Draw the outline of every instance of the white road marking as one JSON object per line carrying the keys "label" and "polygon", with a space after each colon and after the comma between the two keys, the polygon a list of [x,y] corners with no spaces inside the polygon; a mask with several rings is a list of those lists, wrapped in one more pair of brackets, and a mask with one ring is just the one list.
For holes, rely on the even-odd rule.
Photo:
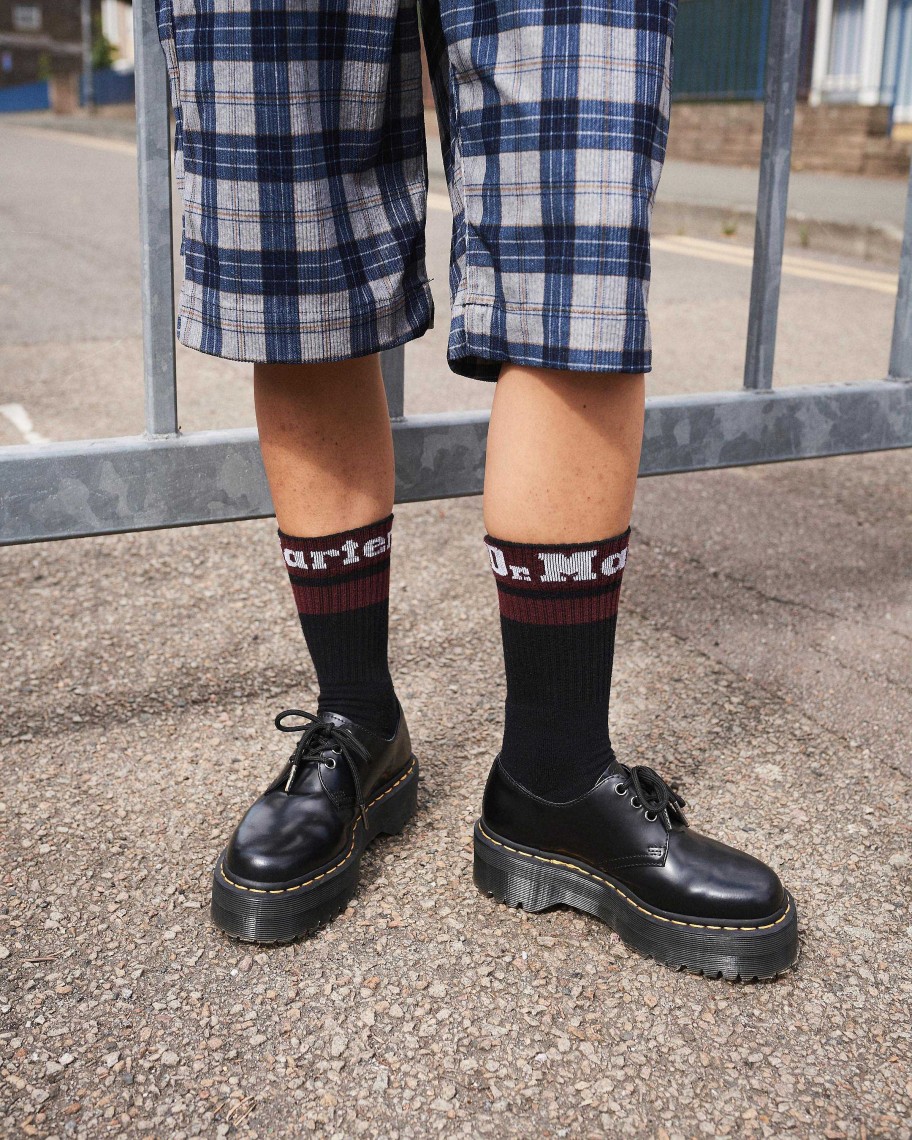
{"label": "white road marking", "polygon": [[51,441],[35,430],[31,418],[24,407],[16,402],[8,404],[0,405],[0,412],[21,434],[26,442],[30,444],[45,444]]}

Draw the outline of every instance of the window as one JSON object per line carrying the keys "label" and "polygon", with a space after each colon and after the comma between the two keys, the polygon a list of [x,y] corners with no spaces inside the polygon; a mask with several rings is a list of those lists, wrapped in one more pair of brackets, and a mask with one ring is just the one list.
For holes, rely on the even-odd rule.
{"label": "window", "polygon": [[14,4],[12,10],[12,22],[14,30],[32,32],[41,30],[42,23],[41,8],[38,4]]}

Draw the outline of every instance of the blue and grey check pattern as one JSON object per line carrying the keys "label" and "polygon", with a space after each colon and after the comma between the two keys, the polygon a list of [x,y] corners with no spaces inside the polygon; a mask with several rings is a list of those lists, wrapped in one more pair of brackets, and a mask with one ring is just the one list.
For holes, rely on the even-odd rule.
{"label": "blue and grey check pattern", "polygon": [[361,356],[413,340],[433,325],[434,311],[425,263],[427,172],[421,87],[420,36],[424,38],[434,91],[453,217],[450,275],[452,313],[447,357],[453,372],[493,381],[503,361],[563,369],[638,372],[652,367],[647,305],[650,271],[649,226],[667,138],[676,0],[421,0],[420,29],[416,0],[155,0],[176,120],[175,170],[182,201],[184,270],[177,335],[187,346],[230,359],[276,362],[317,362]]}

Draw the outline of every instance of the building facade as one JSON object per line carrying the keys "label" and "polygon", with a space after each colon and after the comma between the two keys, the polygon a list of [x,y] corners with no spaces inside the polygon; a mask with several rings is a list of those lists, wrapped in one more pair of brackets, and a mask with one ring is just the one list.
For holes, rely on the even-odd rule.
{"label": "building facade", "polygon": [[[82,60],[81,0],[0,0],[0,88],[35,82],[56,75],[79,72]],[[93,13],[98,15],[100,0],[93,0]]]}
{"label": "building facade", "polygon": [[[78,72],[81,68],[83,47],[81,0],[0,0],[0,89]],[[134,62],[132,5],[126,0],[91,0],[93,37],[100,31],[115,49],[114,69],[131,70]]]}
{"label": "building facade", "polygon": [[812,82],[810,96],[811,103],[853,103],[864,106],[889,106],[894,127],[912,126],[912,0],[817,0],[817,21]]}

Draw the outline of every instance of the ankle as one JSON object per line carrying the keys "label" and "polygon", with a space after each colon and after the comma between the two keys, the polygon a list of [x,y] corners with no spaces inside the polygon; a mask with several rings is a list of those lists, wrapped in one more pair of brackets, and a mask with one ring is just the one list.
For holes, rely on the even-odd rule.
{"label": "ankle", "polygon": [[347,682],[320,685],[317,714],[336,713],[346,717],[359,725],[387,738],[392,736],[398,724],[400,706],[391,680],[387,682]]}
{"label": "ankle", "polygon": [[615,758],[610,739],[606,710],[603,706],[554,708],[522,704],[508,700],[505,706],[505,721],[500,763],[509,776],[532,794],[554,802],[570,801],[588,792]]}

